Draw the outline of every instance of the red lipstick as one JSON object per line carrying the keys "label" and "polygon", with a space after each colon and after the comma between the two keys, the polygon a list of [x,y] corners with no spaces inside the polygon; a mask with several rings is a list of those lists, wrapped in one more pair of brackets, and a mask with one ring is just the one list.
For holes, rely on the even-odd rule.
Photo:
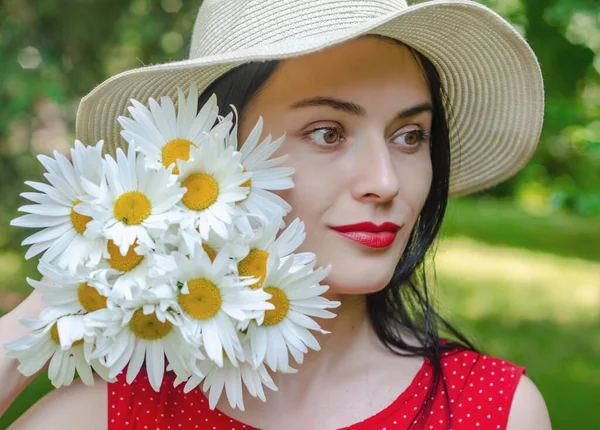
{"label": "red lipstick", "polygon": [[331,228],[349,239],[371,248],[384,248],[390,246],[395,240],[397,233],[401,226],[387,221],[379,226],[371,222],[362,222],[356,224],[337,226]]}

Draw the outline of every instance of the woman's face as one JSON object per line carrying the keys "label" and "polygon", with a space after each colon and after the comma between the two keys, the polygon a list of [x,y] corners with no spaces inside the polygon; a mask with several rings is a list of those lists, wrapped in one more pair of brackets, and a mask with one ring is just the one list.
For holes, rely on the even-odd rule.
{"label": "woman's face", "polygon": [[[264,119],[263,138],[270,133],[276,138],[285,133],[286,139],[275,156],[288,154],[285,165],[295,167],[295,188],[278,193],[294,208],[285,220],[289,222],[297,217],[304,222],[307,236],[300,250],[315,252],[319,265],[332,265],[332,271],[326,280],[333,292],[341,294],[362,294],[377,291],[385,287],[390,280],[429,192],[432,176],[428,135],[432,119],[430,90],[417,61],[406,48],[372,37],[363,37],[319,52],[282,61],[259,94],[254,97],[241,116],[239,136],[242,143],[260,116]],[[368,232],[375,226],[355,225],[359,223],[372,223],[383,227],[384,232]]]}

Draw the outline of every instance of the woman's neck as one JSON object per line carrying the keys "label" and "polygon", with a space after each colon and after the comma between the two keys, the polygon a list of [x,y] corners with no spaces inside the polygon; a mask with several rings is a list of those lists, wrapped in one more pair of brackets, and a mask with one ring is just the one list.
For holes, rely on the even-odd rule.
{"label": "woman's neck", "polygon": [[[409,385],[424,362],[421,357],[402,357],[392,352],[380,342],[371,323],[366,306],[366,295],[328,296],[329,300],[341,301],[341,305],[335,309],[336,317],[331,319],[315,319],[330,334],[313,333],[321,347],[320,351],[309,351],[304,357],[303,363],[298,365],[292,360],[289,365],[299,371],[295,373],[269,372],[278,388],[277,394],[266,389],[267,403],[247,395],[243,398],[246,405],[246,412],[231,409],[223,397],[217,407],[228,416],[264,429],[267,415],[269,423],[276,417],[284,417],[292,410],[300,416],[309,416],[315,420],[327,420],[332,417],[314,417],[314,413],[325,414],[331,413],[345,416],[335,418],[336,423],[357,422],[376,413],[392,402]],[[349,405],[357,405],[352,411],[340,412]],[[370,399],[366,404],[361,400],[364,395]],[[289,428],[288,424],[269,428]]]}
{"label": "woman's neck", "polygon": [[378,352],[385,352],[386,348],[379,341],[371,324],[366,306],[366,295],[339,295],[328,299],[340,301],[341,305],[333,311],[337,317],[330,319],[316,319],[323,330],[331,332],[327,334],[312,332],[321,347],[320,351],[309,350],[304,356],[303,364],[298,365],[293,361],[290,366],[299,370],[298,374],[291,375],[278,372],[272,374],[274,381],[281,391],[286,390],[286,386],[291,385],[297,386],[299,374],[304,386],[309,381],[321,381],[325,375],[331,376],[337,373],[345,373],[368,362],[370,356]]}

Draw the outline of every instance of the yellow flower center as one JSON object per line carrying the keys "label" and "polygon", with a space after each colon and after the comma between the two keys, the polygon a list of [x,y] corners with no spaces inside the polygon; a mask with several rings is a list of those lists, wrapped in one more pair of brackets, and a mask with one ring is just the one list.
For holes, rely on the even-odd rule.
{"label": "yellow flower center", "polygon": [[173,170],[173,174],[180,174],[179,169],[176,163],[178,159],[188,161],[190,154],[190,147],[192,146],[197,147],[194,143],[188,140],[184,139],[177,138],[170,141],[163,147],[162,152],[162,161],[164,166],[167,167],[173,163],[176,164]]}
{"label": "yellow flower center", "polygon": [[[58,345],[60,345],[60,340],[58,332],[57,323],[54,323],[50,331],[50,335],[52,340]],[[83,344],[83,338],[72,343],[72,347],[75,347],[79,345]]]}
{"label": "yellow flower center", "polygon": [[274,305],[276,309],[270,310],[266,310],[263,325],[269,326],[278,324],[285,318],[288,313],[289,309],[289,300],[283,290],[279,288],[270,286],[265,288],[264,287],[264,291],[271,294],[272,298],[267,301]]}
{"label": "yellow flower center", "polygon": [[267,267],[267,260],[269,256],[269,252],[259,249],[252,249],[246,257],[238,263],[239,276],[250,276],[258,278],[258,282],[250,286],[251,288],[256,289],[261,287],[265,279]]}
{"label": "yellow flower center", "polygon": [[215,250],[209,246],[205,244],[202,244],[202,246],[204,250],[208,256],[211,262],[214,262],[215,259],[217,254]]}
{"label": "yellow flower center", "polygon": [[164,322],[159,321],[154,312],[145,316],[142,309],[138,309],[133,315],[129,323],[129,326],[132,332],[139,338],[147,340],[157,340],[163,338],[169,334],[172,328],[172,324],[167,320]]}
{"label": "yellow flower center", "polygon": [[120,195],[115,202],[113,212],[116,219],[128,225],[139,225],[150,215],[152,207],[150,201],[146,195],[138,191],[129,191]]}
{"label": "yellow flower center", "polygon": [[[252,180],[251,178],[247,180],[247,181],[240,185],[240,187],[246,187],[250,188],[252,185]],[[243,168],[243,173],[246,173],[247,171],[247,169],[245,168]]]}
{"label": "yellow flower center", "polygon": [[210,175],[203,173],[195,173],[185,179],[182,184],[187,190],[182,198],[182,202],[190,209],[198,211],[201,211],[207,208],[217,201],[219,193],[219,186],[215,179]]}
{"label": "yellow flower center", "polygon": [[221,308],[222,300],[220,292],[218,288],[215,284],[204,278],[191,280],[187,282],[189,294],[185,294],[179,293],[178,301],[182,309],[193,318],[201,320],[206,320],[214,317]]}
{"label": "yellow flower center", "polygon": [[[251,188],[252,186],[252,182],[251,178],[249,179],[240,185],[240,187]],[[237,202],[237,204],[241,203],[246,200],[249,196],[249,192],[243,199]],[[246,174],[247,170],[244,166],[243,171],[244,174],[245,172]]]}
{"label": "yellow flower center", "polygon": [[86,283],[82,283],[78,288],[77,293],[79,302],[82,306],[87,312],[93,312],[97,310],[107,308],[107,298],[99,293],[97,289],[91,286]]}
{"label": "yellow flower center", "polygon": [[83,234],[85,232],[86,226],[88,222],[92,221],[93,218],[88,216],[82,215],[76,212],[74,209],[82,200],[77,199],[73,204],[70,216],[71,222],[74,228],[79,234]]}
{"label": "yellow flower center", "polygon": [[129,247],[127,254],[123,256],[120,252],[118,247],[113,240],[108,240],[107,249],[110,256],[107,260],[111,267],[120,271],[125,272],[130,271],[139,265],[143,261],[144,257],[136,253],[134,249],[137,245],[137,241]]}

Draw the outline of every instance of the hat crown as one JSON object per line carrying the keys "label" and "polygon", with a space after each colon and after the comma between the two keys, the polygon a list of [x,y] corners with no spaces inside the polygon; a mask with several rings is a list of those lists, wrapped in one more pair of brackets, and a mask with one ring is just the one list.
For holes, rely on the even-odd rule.
{"label": "hat crown", "polygon": [[345,29],[372,19],[407,7],[406,0],[204,0],[199,10],[194,27],[189,58],[197,58],[246,49],[257,45],[274,43],[284,40],[297,40]]}

